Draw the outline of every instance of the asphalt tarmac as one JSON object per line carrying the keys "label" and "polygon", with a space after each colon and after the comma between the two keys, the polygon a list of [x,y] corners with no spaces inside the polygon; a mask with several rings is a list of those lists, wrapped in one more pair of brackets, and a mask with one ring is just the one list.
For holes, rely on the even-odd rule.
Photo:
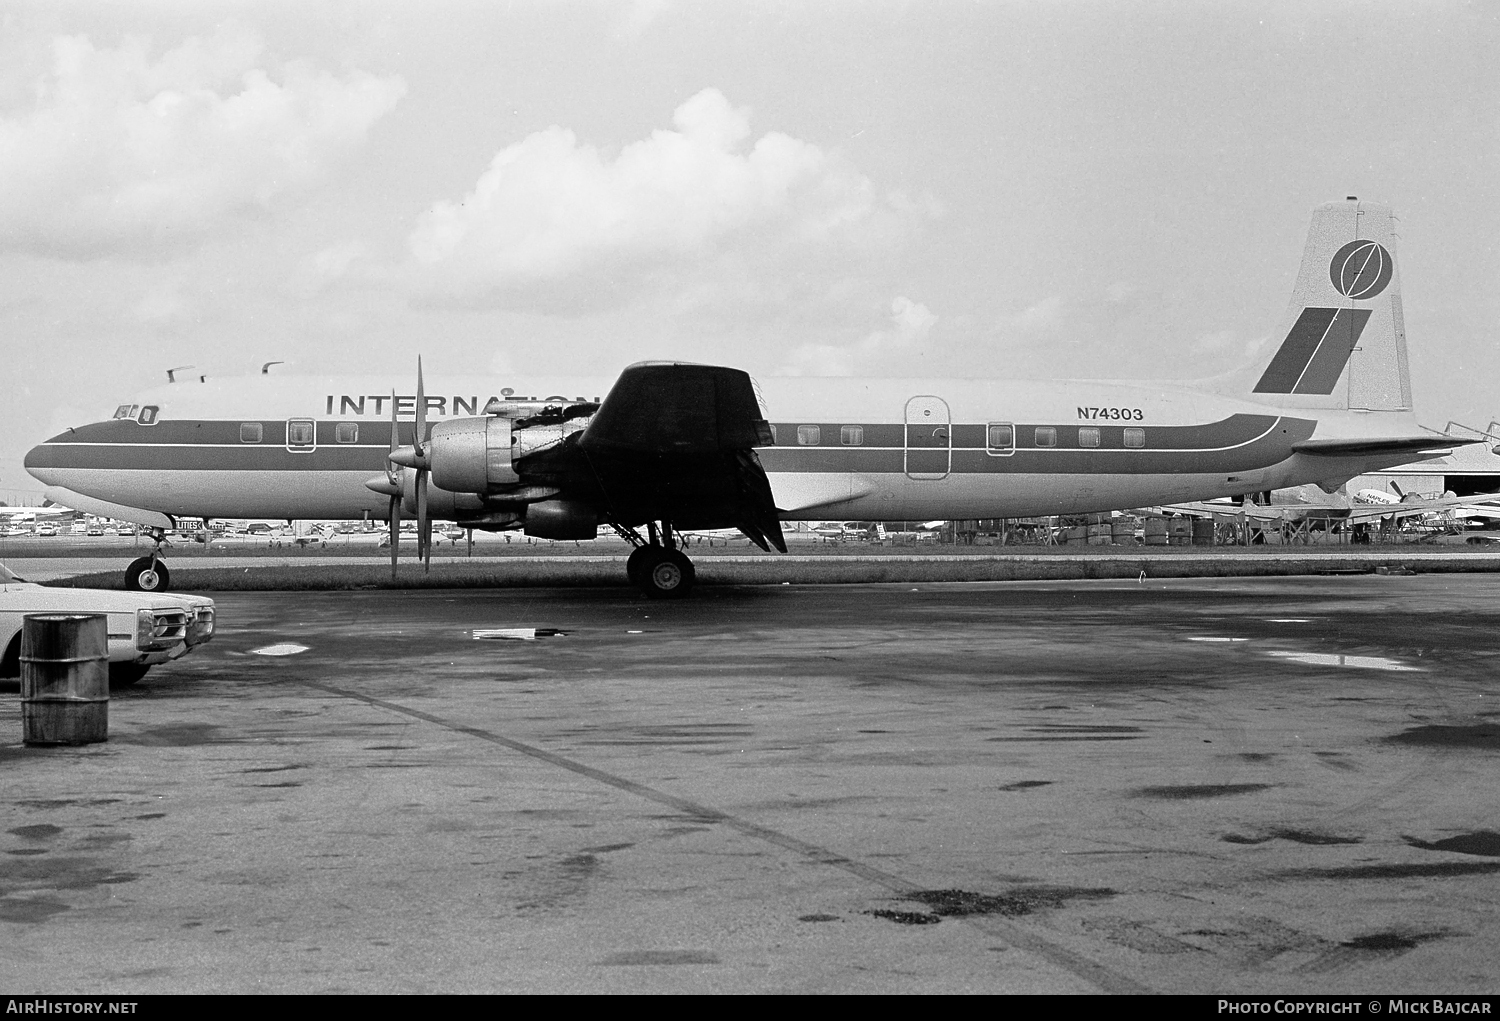
{"label": "asphalt tarmac", "polygon": [[[1494,992],[1499,985],[1500,683],[1493,667],[1500,580],[1491,574],[1341,578],[703,588],[684,603],[651,603],[627,589],[221,594],[219,634],[211,644],[112,698],[109,743],[68,750],[23,748],[17,685],[0,686],[0,982],[6,993],[293,992]],[[536,627],[535,639],[495,633]]]}

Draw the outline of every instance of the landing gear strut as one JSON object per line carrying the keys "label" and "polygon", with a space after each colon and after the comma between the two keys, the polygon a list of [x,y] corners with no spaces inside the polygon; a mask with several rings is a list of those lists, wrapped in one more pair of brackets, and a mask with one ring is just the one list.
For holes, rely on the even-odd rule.
{"label": "landing gear strut", "polygon": [[151,556],[138,558],[128,566],[124,576],[125,588],[131,591],[155,592],[167,590],[170,580],[170,572],[160,558],[160,553],[165,537],[164,531],[158,527],[148,530],[155,543]]}
{"label": "landing gear strut", "polygon": [[630,582],[649,597],[658,599],[681,598],[689,593],[695,581],[695,570],[689,558],[679,549],[669,521],[663,521],[659,532],[655,522],[647,522],[649,540],[643,539],[635,528],[614,525],[616,532],[636,547],[627,560],[626,571]]}

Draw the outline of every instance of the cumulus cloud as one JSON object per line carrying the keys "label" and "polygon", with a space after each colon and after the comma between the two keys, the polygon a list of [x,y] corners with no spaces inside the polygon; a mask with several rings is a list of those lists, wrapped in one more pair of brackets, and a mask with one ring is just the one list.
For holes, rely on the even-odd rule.
{"label": "cumulus cloud", "polygon": [[843,345],[813,343],[801,345],[792,351],[787,362],[778,372],[783,375],[804,376],[853,376],[864,370],[879,370],[884,360],[892,355],[915,352],[924,344],[939,318],[925,306],[899,295],[892,301],[888,327],[873,331],[855,343]]}
{"label": "cumulus cloud", "polygon": [[931,216],[930,206],[904,199],[902,208],[879,196],[872,182],[834,154],[780,132],[768,132],[752,142],[748,109],[734,106],[717,89],[705,89],[676,108],[672,130],[662,129],[609,155],[559,125],[533,134],[499,151],[466,197],[438,202],[420,217],[409,239],[408,280],[429,300],[474,305],[559,309],[569,303],[620,304],[649,283],[665,278],[680,283],[711,259],[729,255],[763,260],[766,252],[819,248],[887,218]]}
{"label": "cumulus cloud", "polygon": [[129,37],[116,48],[98,48],[85,36],[55,38],[53,72],[38,83],[32,108],[0,112],[0,248],[75,259],[115,253],[153,255],[198,240],[227,214],[260,208],[318,183],[331,163],[361,142],[372,124],[393,107],[406,90],[401,79],[353,71],[338,76],[300,61],[266,69],[258,37],[233,24],[208,37],[193,37],[153,59],[146,39]]}

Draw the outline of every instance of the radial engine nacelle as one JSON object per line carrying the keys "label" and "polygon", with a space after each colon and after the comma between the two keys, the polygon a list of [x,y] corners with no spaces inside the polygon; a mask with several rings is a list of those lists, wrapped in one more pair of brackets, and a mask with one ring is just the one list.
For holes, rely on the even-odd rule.
{"label": "radial engine nacelle", "polygon": [[527,456],[555,446],[586,427],[595,404],[549,407],[541,414],[528,418],[499,415],[449,420],[433,425],[424,452],[433,485],[452,492],[491,495],[508,490],[521,480],[514,464]]}
{"label": "radial engine nacelle", "polygon": [[453,419],[434,424],[426,449],[433,485],[450,492],[484,494],[519,481],[519,476],[512,467],[513,453],[512,421],[503,418],[486,417]]}

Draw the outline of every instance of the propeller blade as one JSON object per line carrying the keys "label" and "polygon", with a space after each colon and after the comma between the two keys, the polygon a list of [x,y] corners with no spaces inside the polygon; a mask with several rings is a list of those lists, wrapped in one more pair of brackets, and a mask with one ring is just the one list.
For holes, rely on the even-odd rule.
{"label": "propeller blade", "polygon": [[[425,462],[426,447],[426,416],[425,393],[421,360],[419,354],[418,363],[414,444],[418,452],[419,457]],[[424,463],[419,467],[425,467]]]}
{"label": "propeller blade", "polygon": [[431,521],[428,515],[427,484],[427,472],[419,470],[416,481],[416,498],[418,521],[418,553],[423,558],[426,568],[430,570],[431,536]]}
{"label": "propeller blade", "polygon": [[418,524],[418,552],[424,563],[424,569],[430,571],[431,541],[432,530],[428,507],[427,491],[429,470],[424,376],[420,354],[418,358],[414,442],[416,453],[416,477],[415,481]]}
{"label": "propeller blade", "polygon": [[396,478],[396,463],[389,459],[402,442],[398,435],[399,424],[396,420],[396,390],[391,390],[390,395],[390,453],[386,457],[386,477],[395,484]]}
{"label": "propeller blade", "polygon": [[398,493],[391,496],[389,506],[389,513],[391,548],[392,578],[394,582],[397,577],[397,569],[399,542],[399,535],[402,497]]}

